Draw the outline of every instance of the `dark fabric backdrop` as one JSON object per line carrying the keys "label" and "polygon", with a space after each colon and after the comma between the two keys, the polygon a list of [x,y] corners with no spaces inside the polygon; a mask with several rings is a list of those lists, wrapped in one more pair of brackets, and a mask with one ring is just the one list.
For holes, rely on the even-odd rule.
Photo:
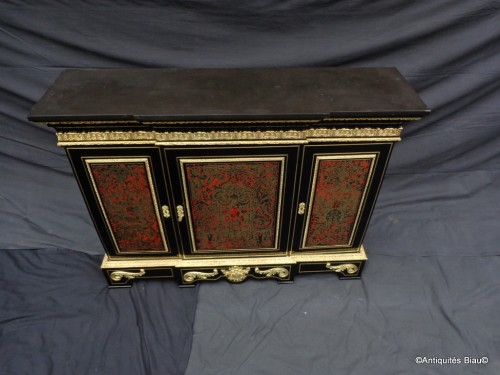
{"label": "dark fabric backdrop", "polygon": [[[0,361],[1,374],[182,374],[187,365],[187,374],[368,374],[456,374],[498,374],[500,370],[500,247],[500,0],[371,1],[132,1],[1,1],[0,7],[0,242]],[[266,67],[270,66],[397,66],[434,112],[422,121],[406,126],[403,141],[396,146],[365,242],[369,258],[363,281],[341,282],[331,277],[311,276],[286,286],[271,283],[205,284],[194,290],[178,290],[171,283],[139,282],[129,291],[108,291],[98,270],[102,249],[63,150],[57,147],[53,130],[27,122],[28,111],[64,68],[190,67]],[[415,357],[489,357],[487,365],[416,365]]]}

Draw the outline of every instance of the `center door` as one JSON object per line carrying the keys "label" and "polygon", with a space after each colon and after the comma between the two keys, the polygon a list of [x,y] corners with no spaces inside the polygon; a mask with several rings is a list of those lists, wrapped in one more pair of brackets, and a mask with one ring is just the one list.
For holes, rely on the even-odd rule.
{"label": "center door", "polygon": [[298,151],[298,146],[279,147],[232,147],[216,148],[212,147],[165,149],[165,154],[173,189],[177,222],[180,230],[184,255],[189,256],[205,256],[226,254],[230,256],[246,256],[250,253],[272,255],[285,255],[289,231]]}

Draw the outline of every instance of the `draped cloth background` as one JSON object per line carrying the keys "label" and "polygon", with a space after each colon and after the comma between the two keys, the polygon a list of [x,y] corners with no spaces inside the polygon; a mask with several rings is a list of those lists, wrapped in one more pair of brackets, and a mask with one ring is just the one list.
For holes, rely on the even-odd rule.
{"label": "draped cloth background", "polygon": [[[1,1],[0,6],[0,264],[0,373],[5,374],[352,374],[499,374],[500,368],[500,0],[411,2],[402,0],[382,1],[151,1],[128,0],[112,1]],[[28,123],[26,114],[61,71],[67,68],[187,67],[267,67],[271,66],[396,66],[433,111],[430,116],[406,127],[403,141],[396,146],[365,241],[369,258],[362,281],[339,281],[332,275],[299,276],[293,285],[249,281],[235,286],[224,282],[202,284],[194,290],[179,289],[172,283],[158,281],[136,282],[132,289],[108,291],[98,268],[103,251],[63,150],[57,147],[53,129]],[[416,364],[416,357],[458,358],[462,364]],[[488,357],[488,364],[465,364],[466,357]]]}

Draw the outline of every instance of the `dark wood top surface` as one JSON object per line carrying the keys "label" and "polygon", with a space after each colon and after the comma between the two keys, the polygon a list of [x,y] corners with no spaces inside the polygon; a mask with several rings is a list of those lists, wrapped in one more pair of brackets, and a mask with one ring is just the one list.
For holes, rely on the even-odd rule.
{"label": "dark wood top surface", "polygon": [[126,69],[66,70],[47,91],[30,113],[29,119],[33,121],[117,121],[128,120],[151,121],[278,119],[312,119],[329,117],[378,116],[422,116],[429,110],[396,68],[269,68],[247,69],[237,68],[233,69]]}

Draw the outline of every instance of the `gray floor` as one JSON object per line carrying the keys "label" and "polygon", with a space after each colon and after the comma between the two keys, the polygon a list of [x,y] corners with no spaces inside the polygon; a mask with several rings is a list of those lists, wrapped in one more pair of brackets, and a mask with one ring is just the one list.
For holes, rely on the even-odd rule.
{"label": "gray floor", "polygon": [[[394,256],[372,255],[361,281],[338,281],[334,275],[317,275],[297,278],[293,285],[250,281],[240,285],[224,283],[204,284],[200,289],[191,354],[187,374],[361,374],[498,374],[500,370],[500,276],[500,257],[449,257]],[[463,362],[455,365],[417,364],[417,357],[443,358],[455,357]],[[490,359],[488,364],[466,364],[466,357]]]}

